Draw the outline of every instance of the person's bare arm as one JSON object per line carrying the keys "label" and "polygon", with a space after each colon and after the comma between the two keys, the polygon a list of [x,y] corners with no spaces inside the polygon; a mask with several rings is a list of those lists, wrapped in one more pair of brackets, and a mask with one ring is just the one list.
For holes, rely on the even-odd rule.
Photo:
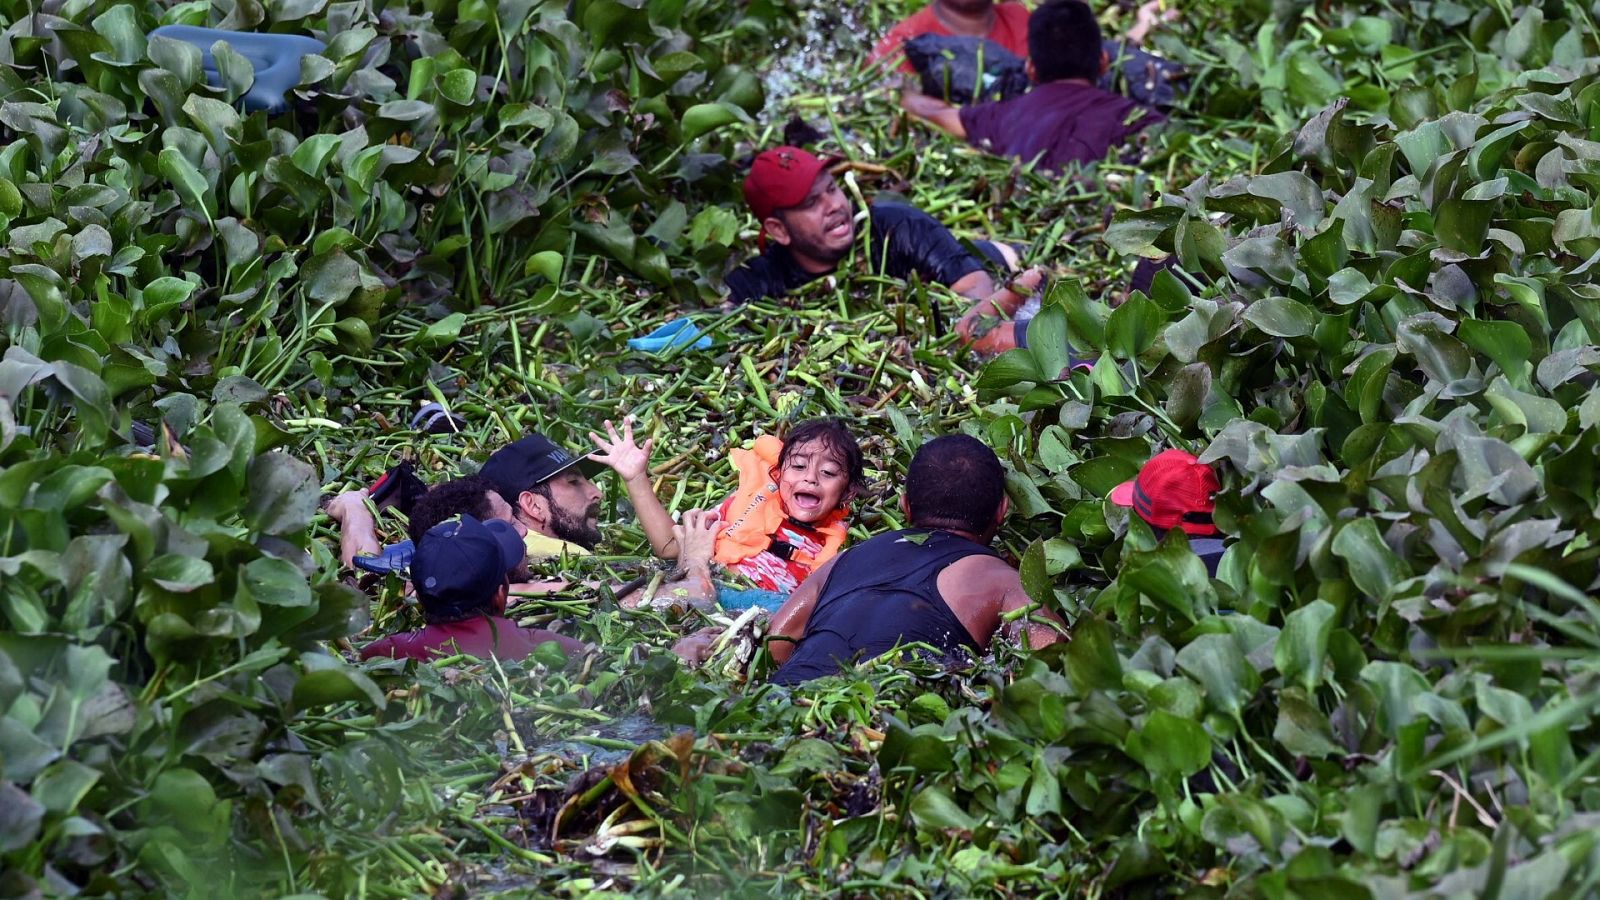
{"label": "person's bare arm", "polygon": [[[1012,642],[1021,643],[1023,633],[1027,636],[1027,649],[1036,650],[1063,639],[1066,628],[1065,622],[1054,612],[1040,607],[1025,616],[1006,622],[1005,615],[1031,606],[1034,602],[1025,591],[1020,581],[1020,575],[1015,575],[1014,584],[1008,585],[1001,603],[1000,611],[1002,624],[998,632]],[[1030,621],[1035,614],[1054,622],[1057,627],[1043,623]]]}
{"label": "person's bare arm", "polygon": [[[1016,641],[1025,629],[1032,648],[1036,649],[1060,639],[1061,633],[1046,624],[1029,622],[1022,616],[1008,622],[1005,615],[1027,608],[1032,602],[1023,588],[1018,571],[995,556],[972,556],[950,565],[938,576],[937,585],[948,606],[979,645],[987,649],[997,633]],[[1045,610],[1035,610],[1046,617],[1060,623],[1060,618]]]}
{"label": "person's bare arm", "polygon": [[980,353],[997,354],[1017,347],[1015,333],[1011,323],[1015,312],[1025,304],[1027,296],[1036,290],[1043,277],[1042,269],[1034,268],[1020,275],[1009,285],[995,289],[977,299],[957,323],[956,330],[963,344]]}
{"label": "person's bare arm", "polygon": [[935,127],[958,139],[965,140],[967,135],[965,127],[962,123],[959,109],[943,101],[907,88],[901,95],[901,105],[910,115]]}
{"label": "person's bare arm", "polygon": [[620,435],[611,421],[604,422],[607,438],[591,432],[589,436],[599,450],[592,458],[614,469],[623,481],[642,528],[650,542],[653,552],[662,559],[677,559],[680,551],[671,515],[656,495],[649,478],[648,461],[654,440],[647,440],[642,447],[635,443],[632,426],[633,420],[631,415],[623,420],[623,430]]}
{"label": "person's bare arm", "polygon": [[368,492],[364,489],[341,492],[327,503],[326,512],[340,526],[340,559],[344,566],[351,567],[355,556],[377,556],[383,551],[377,535],[375,518],[368,504]]}
{"label": "person's bare arm", "polygon": [[1165,9],[1162,0],[1148,0],[1137,9],[1135,24],[1126,32],[1126,39],[1133,44],[1142,45],[1152,30],[1163,24],[1177,21],[1180,14],[1177,8]]}
{"label": "person's bare arm", "polygon": [[795,646],[804,635],[809,618],[828,576],[839,557],[835,557],[811,573],[772,617],[768,630],[768,649],[776,663],[781,664],[787,661],[794,651]]}

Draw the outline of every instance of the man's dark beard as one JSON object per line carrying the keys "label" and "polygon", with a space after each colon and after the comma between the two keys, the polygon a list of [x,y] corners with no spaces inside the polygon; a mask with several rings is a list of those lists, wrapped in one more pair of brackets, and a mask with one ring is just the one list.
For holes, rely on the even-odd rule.
{"label": "man's dark beard", "polygon": [[552,505],[549,527],[556,537],[590,550],[594,549],[602,539],[602,535],[598,527],[589,524],[590,517],[598,515],[599,505],[595,504],[578,516],[571,515],[565,508]]}

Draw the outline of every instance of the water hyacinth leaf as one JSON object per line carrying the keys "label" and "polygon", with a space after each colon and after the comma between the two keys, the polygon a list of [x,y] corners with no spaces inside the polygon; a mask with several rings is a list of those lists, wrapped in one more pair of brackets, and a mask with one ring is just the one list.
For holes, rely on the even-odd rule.
{"label": "water hyacinth leaf", "polygon": [[1126,554],[1118,581],[1137,590],[1156,603],[1189,621],[1196,621],[1215,608],[1216,594],[1203,563],[1190,549],[1180,530],[1173,529],[1155,550],[1146,552],[1134,551]]}
{"label": "water hyacinth leaf", "polygon": [[7,781],[0,781],[0,852],[12,853],[26,847],[34,841],[39,832],[46,810],[44,806],[15,785]]}
{"label": "water hyacinth leaf", "polygon": [[1100,617],[1082,617],[1074,623],[1072,639],[1066,650],[1066,674],[1075,689],[1083,696],[1094,690],[1112,690],[1120,687],[1122,680],[1122,663],[1115,647],[1111,626]]}
{"label": "water hyacinth leaf", "polygon": [[243,511],[245,519],[258,531],[269,534],[287,534],[304,527],[316,510],[319,491],[314,470],[306,463],[280,452],[261,454],[249,463],[247,480],[249,495]]}
{"label": "water hyacinth leaf", "polygon": [[1372,687],[1378,698],[1378,726],[1386,734],[1392,737],[1397,735],[1400,729],[1411,723],[1419,715],[1417,699],[1428,691],[1429,683],[1422,674],[1410,666],[1400,663],[1384,661],[1375,661],[1368,664],[1360,673],[1361,680]]}
{"label": "water hyacinth leaf", "polygon": [[790,745],[779,762],[772,770],[774,775],[790,775],[835,771],[842,765],[839,753],[830,743],[817,739],[803,739]]}
{"label": "water hyacinth leaf", "polygon": [[1211,738],[1200,723],[1176,716],[1164,710],[1158,709],[1150,713],[1141,729],[1129,737],[1128,750],[1155,779],[1190,776],[1205,768],[1211,760]]}
{"label": "water hyacinth leaf", "polygon": [[1317,706],[1297,689],[1288,689],[1279,698],[1278,718],[1272,738],[1292,754],[1310,757],[1324,757],[1340,755],[1341,750],[1334,741],[1332,731],[1327,718]]}
{"label": "water hyacinth leaf", "polygon": [[910,812],[918,827],[926,830],[943,831],[972,832],[979,824],[943,790],[934,786],[919,791],[910,806]]}
{"label": "water hyacinth leaf", "polygon": [[1435,232],[1444,246],[1452,250],[1471,255],[1482,253],[1484,240],[1497,205],[1495,201],[1483,200],[1449,199],[1441,204],[1435,218]]}
{"label": "water hyacinth leaf", "polygon": [[1154,343],[1165,317],[1155,303],[1142,295],[1135,295],[1114,310],[1107,319],[1105,329],[1105,345],[1108,352],[1117,358],[1130,359],[1138,357]]}
{"label": "water hyacinth leaf", "polygon": [[525,264],[524,271],[527,275],[539,274],[552,284],[559,284],[561,280],[561,275],[565,262],[565,257],[559,251],[541,251],[532,255]]}
{"label": "water hyacinth leaf", "polygon": [[1212,384],[1212,371],[1208,364],[1196,362],[1184,367],[1170,382],[1165,410],[1169,419],[1181,428],[1188,428],[1196,423],[1204,409],[1205,402],[1210,393]]}
{"label": "water hyacinth leaf", "polygon": [[31,795],[47,812],[63,816],[72,814],[88,792],[101,779],[101,772],[74,760],[61,760],[42,771],[32,784]]}
{"label": "water hyacinth leaf", "polygon": [[1068,326],[1066,310],[1058,304],[1052,304],[1043,308],[1027,325],[1028,351],[1034,357],[1038,372],[1050,380],[1067,377],[1070,359]]}
{"label": "water hyacinth leaf", "polygon": [[288,561],[269,557],[263,557],[252,561],[240,569],[240,581],[256,602],[274,606],[291,607],[302,607],[311,605],[313,597],[304,575],[298,568]]}
{"label": "water hyacinth leaf", "polygon": [[293,690],[293,703],[296,709],[307,710],[342,702],[353,701],[365,703],[381,708],[384,701],[382,690],[366,675],[353,669],[329,668],[306,673],[296,681]]}
{"label": "water hyacinth leaf", "polygon": [[1395,584],[1410,576],[1404,564],[1385,543],[1378,531],[1377,523],[1372,518],[1363,518],[1342,526],[1331,544],[1332,553],[1346,561],[1351,580],[1366,596],[1378,599],[1386,598]]}
{"label": "water hyacinth leaf", "polygon": [[470,69],[458,68],[445,73],[438,81],[437,85],[440,94],[450,102],[462,106],[470,106],[474,102],[477,85],[477,74]]}
{"label": "water hyacinth leaf", "polygon": [[1304,304],[1286,297],[1268,297],[1249,305],[1244,312],[1244,318],[1263,332],[1275,337],[1288,338],[1303,337],[1311,334],[1316,325],[1317,318],[1315,312]]}
{"label": "water hyacinth leaf", "polygon": [[680,127],[685,141],[691,141],[712,131],[745,118],[743,111],[731,104],[720,102],[712,102],[693,105],[683,113],[680,122]]}
{"label": "water hyacinth leaf", "polygon": [[1164,236],[1173,230],[1184,213],[1177,207],[1160,206],[1147,210],[1119,210],[1104,234],[1108,246],[1120,253],[1159,259],[1166,257],[1170,252],[1170,247],[1162,246],[1161,241]]}
{"label": "water hyacinth leaf", "polygon": [[162,175],[174,185],[181,199],[193,208],[203,212],[209,222],[215,214],[209,195],[209,186],[200,171],[175,147],[167,147],[160,152],[157,159],[158,167]]}
{"label": "water hyacinth leaf", "polygon": [[1512,382],[1520,387],[1527,387],[1529,382],[1526,374],[1527,364],[1533,353],[1532,342],[1524,328],[1512,322],[1477,319],[1466,319],[1459,324],[1458,335],[1468,346],[1492,359]]}
{"label": "water hyacinth leaf", "polygon": [[1337,616],[1337,610],[1324,600],[1317,599],[1287,615],[1280,635],[1274,649],[1274,660],[1277,669],[1286,681],[1297,681],[1309,696],[1321,682],[1330,639]]}
{"label": "water hyacinth leaf", "polygon": [[1250,194],[1275,200],[1293,215],[1295,224],[1306,229],[1314,229],[1323,219],[1324,203],[1321,191],[1313,180],[1300,172],[1281,172],[1252,177],[1247,180],[1247,188]]}
{"label": "water hyacinth leaf", "polygon": [[1253,699],[1260,686],[1260,677],[1231,635],[1219,634],[1203,634],[1177,652],[1176,661],[1178,668],[1199,683],[1205,691],[1208,704],[1218,712],[1237,720],[1245,706]]}
{"label": "water hyacinth leaf", "polygon": [[142,572],[144,576],[165,590],[177,593],[187,593],[212,583],[214,579],[214,572],[210,563],[203,559],[171,554],[167,554],[152,561]]}
{"label": "water hyacinth leaf", "polygon": [[1004,352],[986,365],[975,384],[978,389],[1007,389],[1019,384],[1032,384],[1048,380],[1040,370],[1035,356],[1027,350],[1015,349]]}
{"label": "water hyacinth leaf", "polygon": [[1222,262],[1235,279],[1247,282],[1258,279],[1251,276],[1264,276],[1282,284],[1287,284],[1293,281],[1297,271],[1295,267],[1291,249],[1279,237],[1253,237],[1242,241],[1223,255]]}

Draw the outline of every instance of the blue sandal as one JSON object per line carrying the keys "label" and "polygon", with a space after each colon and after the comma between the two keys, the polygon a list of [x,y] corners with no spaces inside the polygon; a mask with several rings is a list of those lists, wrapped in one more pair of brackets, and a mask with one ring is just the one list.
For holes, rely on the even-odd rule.
{"label": "blue sandal", "polygon": [[169,25],[156,28],[149,34],[189,43],[200,49],[207,82],[216,88],[224,85],[210,48],[217,42],[223,41],[252,64],[255,78],[253,85],[239,100],[247,112],[265,111],[272,115],[288,109],[287,93],[300,83],[300,61],[303,56],[323,53],[327,46],[321,41],[303,35],[239,32],[185,25]]}
{"label": "blue sandal", "polygon": [[644,336],[628,340],[629,349],[652,353],[658,353],[664,350],[679,348],[706,349],[712,345],[712,338],[700,334],[699,328],[689,319],[683,318],[666,323]]}

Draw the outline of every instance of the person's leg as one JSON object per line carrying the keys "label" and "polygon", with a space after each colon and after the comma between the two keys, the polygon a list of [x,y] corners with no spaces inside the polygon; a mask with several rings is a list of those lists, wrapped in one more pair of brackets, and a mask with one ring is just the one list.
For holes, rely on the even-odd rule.
{"label": "person's leg", "polygon": [[375,519],[367,503],[368,494],[365,489],[342,492],[327,503],[327,514],[340,526],[340,560],[347,567],[351,567],[355,556],[376,556],[382,552],[382,546],[378,538]]}

